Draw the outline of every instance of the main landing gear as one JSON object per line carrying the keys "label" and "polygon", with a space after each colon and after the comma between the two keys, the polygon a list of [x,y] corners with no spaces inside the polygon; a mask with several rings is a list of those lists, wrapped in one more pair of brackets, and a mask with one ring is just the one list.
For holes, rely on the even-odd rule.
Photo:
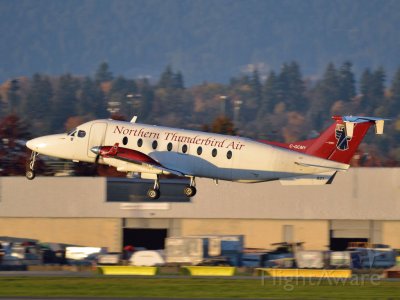
{"label": "main landing gear", "polygon": [[32,151],[29,163],[27,167],[26,174],[26,178],[30,180],[32,180],[34,179],[36,175],[34,169],[34,167],[38,153],[34,151]]}
{"label": "main landing gear", "polygon": [[147,194],[147,195],[149,198],[154,200],[159,198],[160,196],[160,190],[159,177],[157,174],[157,178],[155,180],[153,188],[148,189]]}
{"label": "main landing gear", "polygon": [[[147,197],[148,197],[153,200],[155,200],[159,198],[160,196],[160,189],[159,176],[157,176],[156,180],[155,178],[154,186],[147,191]],[[195,178],[193,177],[191,177],[190,184],[184,187],[183,192],[186,197],[194,197],[197,191],[195,185]]]}
{"label": "main landing gear", "polygon": [[197,191],[197,190],[195,186],[195,178],[193,177],[191,177],[190,184],[186,186],[185,187],[183,191],[185,196],[190,197],[194,197]]}

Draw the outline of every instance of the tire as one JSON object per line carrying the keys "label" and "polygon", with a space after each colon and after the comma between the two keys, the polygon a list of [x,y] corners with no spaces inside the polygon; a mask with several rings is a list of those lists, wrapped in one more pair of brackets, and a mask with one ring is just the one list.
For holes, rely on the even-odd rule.
{"label": "tire", "polygon": [[191,197],[195,196],[195,195],[197,191],[195,187],[193,186],[185,186],[184,190],[183,191],[185,196],[187,197]]}
{"label": "tire", "polygon": [[36,176],[34,171],[32,170],[27,170],[26,173],[26,178],[29,180],[33,180],[35,177]]}
{"label": "tire", "polygon": [[160,191],[152,188],[150,188],[147,192],[147,197],[154,200],[159,198],[160,196]]}

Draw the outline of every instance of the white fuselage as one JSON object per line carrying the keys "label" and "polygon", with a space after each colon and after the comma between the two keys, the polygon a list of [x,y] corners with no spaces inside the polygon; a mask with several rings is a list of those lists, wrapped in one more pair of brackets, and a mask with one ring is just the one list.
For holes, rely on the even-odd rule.
{"label": "white fuselage", "polygon": [[[258,182],[300,176],[306,174],[319,174],[327,171],[327,167],[342,169],[347,168],[348,165],[269,145],[245,138],[165,127],[109,120],[96,120],[78,126],[74,134],[70,135],[63,134],[46,136],[31,140],[26,144],[30,149],[42,154],[77,161],[94,162],[97,155],[90,150],[94,146],[111,146],[118,142],[120,147],[136,150],[149,156],[168,169],[176,170],[187,176],[209,178],[245,182]],[[113,158],[103,158],[98,162],[111,165],[122,171],[157,173],[157,170]],[[302,165],[303,160],[307,162],[307,166]]]}

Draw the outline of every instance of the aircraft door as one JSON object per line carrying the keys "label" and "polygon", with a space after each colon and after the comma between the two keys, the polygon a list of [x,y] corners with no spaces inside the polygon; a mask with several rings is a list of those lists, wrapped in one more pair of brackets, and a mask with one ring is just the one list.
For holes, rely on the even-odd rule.
{"label": "aircraft door", "polygon": [[103,146],[104,144],[106,134],[107,124],[108,123],[102,122],[95,122],[97,123],[93,123],[90,130],[90,134],[88,143],[87,154],[90,158],[95,158],[96,154],[91,151],[90,149],[95,146]]}

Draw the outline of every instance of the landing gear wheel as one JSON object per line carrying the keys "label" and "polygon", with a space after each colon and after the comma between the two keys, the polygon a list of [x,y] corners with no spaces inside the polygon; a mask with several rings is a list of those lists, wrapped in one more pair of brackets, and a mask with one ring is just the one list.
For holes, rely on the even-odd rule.
{"label": "landing gear wheel", "polygon": [[160,196],[160,190],[152,188],[151,188],[147,191],[147,195],[149,198],[154,200],[159,198]]}
{"label": "landing gear wheel", "polygon": [[30,160],[28,164],[27,163],[26,174],[26,178],[29,180],[33,180],[35,178],[35,174],[34,167],[38,153],[34,151],[32,151]]}
{"label": "landing gear wheel", "polygon": [[26,178],[29,180],[33,180],[35,177],[35,172],[32,170],[27,170],[26,173]]}
{"label": "landing gear wheel", "polygon": [[197,191],[195,187],[193,186],[185,186],[184,190],[183,191],[185,196],[190,197],[196,196],[195,195]]}

